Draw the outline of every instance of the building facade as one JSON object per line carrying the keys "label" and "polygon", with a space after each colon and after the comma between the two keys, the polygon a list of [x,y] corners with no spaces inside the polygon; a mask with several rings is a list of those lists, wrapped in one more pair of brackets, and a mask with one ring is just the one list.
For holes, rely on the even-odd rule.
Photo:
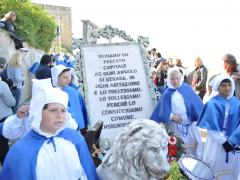
{"label": "building facade", "polygon": [[71,8],[69,7],[57,6],[53,5],[37,4],[47,11],[50,15],[54,17],[57,23],[58,27],[56,30],[56,37],[52,44],[52,48],[60,47],[71,48],[72,46],[72,27]]}

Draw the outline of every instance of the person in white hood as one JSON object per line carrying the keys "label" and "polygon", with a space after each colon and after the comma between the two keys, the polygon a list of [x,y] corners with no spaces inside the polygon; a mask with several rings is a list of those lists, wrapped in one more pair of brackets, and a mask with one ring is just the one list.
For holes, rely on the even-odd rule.
{"label": "person in white hood", "polygon": [[[29,116],[29,109],[30,109],[29,105],[22,105],[18,110],[16,114],[13,115],[8,117],[5,121],[5,122],[0,124],[0,135],[2,135],[6,138],[11,140],[15,140],[20,139],[26,135],[31,129],[31,124],[32,120]],[[40,80],[34,79],[32,81],[33,85],[32,89],[32,93],[33,95],[37,95],[38,91],[39,88],[43,87],[47,87],[51,88],[52,86],[50,77],[49,79],[44,79]],[[77,125],[76,121],[72,118],[70,114],[68,113],[70,118],[67,122],[66,127],[71,128],[75,130],[77,130],[78,125]]]}
{"label": "person in white hood", "polygon": [[212,98],[205,104],[203,109],[199,117],[197,125],[201,128],[207,130],[208,136],[205,145],[203,155],[203,161],[207,163],[219,180],[236,180],[240,174],[240,121],[240,102],[238,98],[234,96],[235,86],[233,78],[226,74],[221,74],[216,76],[214,81],[212,94]]}
{"label": "person in white hood", "polygon": [[68,68],[63,65],[58,65],[51,68],[52,79],[52,83],[54,87],[58,87],[68,94],[69,101],[68,103],[68,107],[69,111],[74,119],[75,119],[77,124],[78,124],[78,129],[80,129],[82,134],[84,134],[90,123],[86,106],[83,98],[78,90],[70,86],[69,86],[71,79],[71,75],[70,68]]}
{"label": "person in white hood", "polygon": [[150,118],[151,119],[157,122],[162,122],[169,126],[170,130],[175,133],[174,135],[182,139],[184,143],[185,149],[184,148],[185,153],[195,156],[199,159],[203,158],[202,157],[203,148],[201,140],[201,136],[198,127],[196,127],[196,122],[203,107],[202,101],[199,97],[193,90],[190,86],[183,82],[185,78],[178,67],[168,68],[167,87],[163,94]]}
{"label": "person in white hood", "polygon": [[84,180],[88,179],[93,180],[97,179],[96,170],[87,146],[84,139],[81,134],[74,130],[66,127],[70,115],[67,113],[68,95],[64,92],[57,88],[47,87],[42,87],[38,86],[35,94],[33,94],[30,106],[29,118],[32,119],[31,124],[32,130],[20,140],[13,145],[7,155],[0,173],[0,179],[5,180],[23,180],[27,179],[36,180],[42,180],[49,179],[53,180],[66,179],[76,180],[80,179]]}

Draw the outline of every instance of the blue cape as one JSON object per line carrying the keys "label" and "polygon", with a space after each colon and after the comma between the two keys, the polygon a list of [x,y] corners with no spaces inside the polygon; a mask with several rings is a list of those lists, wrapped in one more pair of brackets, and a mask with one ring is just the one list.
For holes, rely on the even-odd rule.
{"label": "blue cape", "polygon": [[79,86],[74,85],[76,84],[70,83],[69,86],[74,88],[75,89],[79,91]]}
{"label": "blue cape", "polygon": [[225,106],[227,102],[230,106],[230,109],[226,126],[226,131],[225,135],[229,137],[229,139],[233,144],[240,145],[240,128],[239,124],[240,116],[240,102],[237,98],[233,96],[232,98],[228,99],[226,99],[220,96],[216,96],[206,103],[199,117],[197,124],[197,126],[204,129],[216,131],[220,132],[223,131],[223,127],[225,112]]}
{"label": "blue cape", "polygon": [[236,145],[240,145],[240,137],[239,139],[240,135],[240,122],[238,122],[238,124],[236,128],[235,128],[233,133],[231,135],[228,140],[232,143]]}
{"label": "blue cape", "polygon": [[171,99],[173,94],[176,90],[183,96],[185,105],[186,106],[187,116],[188,117],[190,121],[197,121],[199,115],[203,107],[203,103],[202,101],[197,94],[193,91],[191,87],[185,83],[183,83],[180,87],[176,89],[168,88],[164,91],[160,99],[160,100],[155,108],[155,109],[150,118],[151,119],[158,122],[163,122],[169,124],[170,120],[171,108]]}
{"label": "blue cape", "polygon": [[34,62],[36,63],[31,64],[33,65],[27,70],[33,74],[35,74],[35,73],[38,68],[40,64],[39,62]]}
{"label": "blue cape", "polygon": [[67,93],[69,98],[68,109],[72,116],[76,121],[78,125],[78,128],[81,129],[85,128],[89,124],[89,120],[86,106],[84,101],[79,91],[74,88],[69,86],[66,86],[62,88],[63,91]]}
{"label": "blue cape", "polygon": [[0,136],[3,136],[2,132],[3,130],[3,123],[0,123]]}
{"label": "blue cape", "polygon": [[[3,167],[0,173],[0,180],[36,180],[36,168],[38,152],[45,141],[50,139],[40,135],[32,130],[22,139],[12,146],[5,159]],[[57,137],[61,137],[72,142],[75,146],[78,153],[81,164],[84,170],[86,175],[89,180],[94,180],[98,179],[97,176],[95,167],[87,146],[84,139],[80,134],[80,133],[71,129],[66,128],[65,130],[61,131]]]}

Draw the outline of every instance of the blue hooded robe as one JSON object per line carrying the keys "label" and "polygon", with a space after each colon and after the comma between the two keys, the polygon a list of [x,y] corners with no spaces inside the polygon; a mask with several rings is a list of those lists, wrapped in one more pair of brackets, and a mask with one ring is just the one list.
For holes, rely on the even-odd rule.
{"label": "blue hooded robe", "polygon": [[[229,99],[226,99],[221,96],[217,95],[219,96],[215,96],[209,101],[207,103],[204,107],[197,123],[197,126],[204,129],[216,131],[220,132],[225,131],[225,136],[227,136],[232,143],[236,145],[240,145],[240,125],[239,127],[240,119],[240,101],[235,97],[234,96]],[[228,120],[226,125],[226,129],[223,128],[225,112],[225,105],[228,103],[230,107],[229,108]]]}
{"label": "blue hooded robe", "polygon": [[[221,74],[216,76],[213,83],[212,90],[211,98],[205,105],[200,115],[198,120],[197,125],[202,128],[207,129],[208,135],[205,145],[203,156],[203,161],[208,164],[215,174],[221,173],[222,175],[218,176],[222,179],[238,179],[240,171],[240,156],[239,152],[234,150],[227,153],[225,149],[222,144],[227,140],[231,144],[240,145],[240,132],[239,121],[240,115],[239,111],[240,107],[240,102],[237,98],[233,96],[235,88],[233,79],[229,75],[225,74]],[[226,89],[223,85],[223,89],[219,88],[223,80],[231,80],[231,90],[228,94],[229,89]],[[224,82],[230,82],[226,81]],[[231,173],[225,173],[230,172]]]}
{"label": "blue hooded robe", "polygon": [[[48,143],[52,143],[56,150],[56,152],[58,147],[55,147],[54,141],[54,137],[48,138],[42,136],[35,132],[36,131],[31,130],[24,138],[20,140],[15,144],[13,146],[8,153],[5,159],[3,167],[0,173],[0,180],[37,180],[36,173],[36,168],[38,153],[45,141],[48,141]],[[66,128],[55,137],[61,137],[73,143],[78,153],[81,164],[84,170],[86,175],[89,180],[97,180],[98,178],[96,173],[96,169],[95,167],[87,146],[84,139],[80,134],[80,133],[71,129]]]}
{"label": "blue hooded robe", "polygon": [[69,98],[68,109],[72,116],[76,121],[78,125],[78,128],[81,129],[85,128],[89,124],[89,120],[86,106],[84,101],[79,91],[74,88],[69,86],[66,86],[62,88],[63,91],[67,93]]}
{"label": "blue hooded robe", "polygon": [[197,121],[199,115],[203,107],[203,103],[202,101],[197,94],[193,91],[191,87],[185,83],[181,83],[183,84],[178,88],[174,89],[170,88],[167,88],[162,95],[159,102],[156,107],[150,118],[151,119],[158,122],[162,122],[168,124],[170,123],[171,105],[171,99],[173,94],[176,90],[183,96],[185,105],[186,106],[187,116],[188,117],[190,121]]}

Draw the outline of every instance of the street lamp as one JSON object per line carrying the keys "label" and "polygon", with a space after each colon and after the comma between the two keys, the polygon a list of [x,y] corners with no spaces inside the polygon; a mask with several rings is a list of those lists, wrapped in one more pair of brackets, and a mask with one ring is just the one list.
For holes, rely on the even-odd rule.
{"label": "street lamp", "polygon": [[61,54],[61,18],[62,18],[59,13],[59,6],[57,9],[57,17],[59,26],[58,29],[58,42],[60,54]]}

